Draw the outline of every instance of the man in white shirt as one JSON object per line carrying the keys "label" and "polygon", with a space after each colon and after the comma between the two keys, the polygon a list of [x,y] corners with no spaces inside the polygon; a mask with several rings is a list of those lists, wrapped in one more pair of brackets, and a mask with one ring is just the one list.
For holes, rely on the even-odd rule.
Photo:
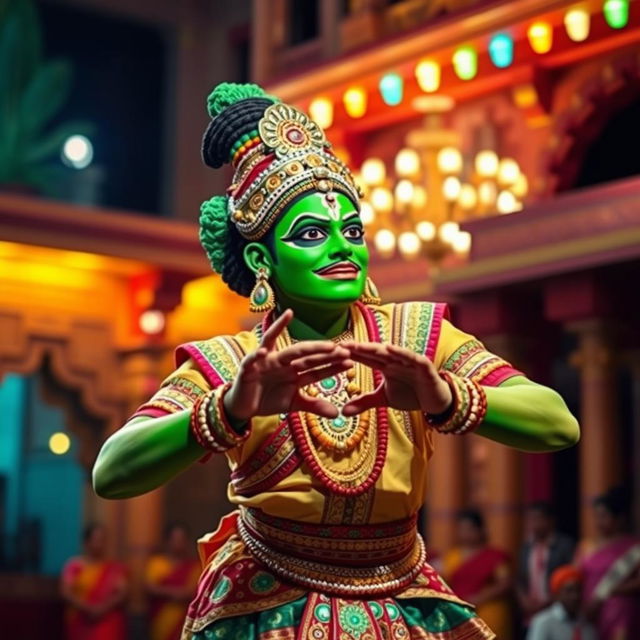
{"label": "man in white shirt", "polygon": [[582,575],[579,569],[569,565],[565,565],[555,570],[550,578],[550,590],[555,599],[554,603],[534,616],[527,634],[527,640],[599,640],[595,628],[580,615],[582,595]]}

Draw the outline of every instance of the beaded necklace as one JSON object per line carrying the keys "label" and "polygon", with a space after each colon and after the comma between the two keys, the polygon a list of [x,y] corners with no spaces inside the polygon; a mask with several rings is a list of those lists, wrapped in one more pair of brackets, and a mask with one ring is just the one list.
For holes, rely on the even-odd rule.
{"label": "beaded necklace", "polygon": [[[344,496],[358,496],[369,490],[379,478],[386,457],[388,442],[388,411],[386,407],[380,407],[349,418],[340,415],[332,420],[304,412],[291,412],[280,416],[289,423],[295,445],[314,477],[332,493]],[[357,363],[356,368],[338,376],[333,376],[308,387],[304,390],[311,395],[321,394],[342,404],[352,395],[362,390],[371,391],[382,383],[382,374]],[[378,328],[370,310],[358,302],[352,312],[354,339],[379,343],[380,339]],[[339,461],[347,453],[352,453],[359,444],[358,458],[345,469],[336,468],[321,459],[318,449],[323,449],[331,453],[333,459]],[[293,342],[286,329],[279,339],[281,348],[288,346]],[[273,314],[268,314],[263,321],[263,334],[271,323]],[[333,340],[352,339],[346,332]]]}

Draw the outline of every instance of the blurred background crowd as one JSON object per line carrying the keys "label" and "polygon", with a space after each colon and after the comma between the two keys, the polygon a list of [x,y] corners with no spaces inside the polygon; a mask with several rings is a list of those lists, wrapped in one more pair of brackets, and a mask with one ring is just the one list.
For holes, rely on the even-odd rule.
{"label": "blurred background crowd", "polygon": [[19,639],[85,637],[104,623],[109,638],[170,633],[193,589],[193,541],[227,513],[225,461],[196,465],[160,490],[132,500],[104,501],[90,487],[90,470],[101,442],[153,393],[173,367],[172,350],[181,343],[253,326],[246,301],[229,291],[208,265],[196,234],[200,202],[226,189],[230,175],[205,168],[199,157],[207,94],[218,81],[254,82],[307,111],[325,129],[335,152],[352,166],[363,189],[362,215],[372,256],[371,273],[385,300],[445,300],[456,323],[533,378],[560,391],[583,428],[579,446],[554,454],[525,454],[473,436],[437,439],[421,524],[435,565],[459,593],[476,604],[502,638],[552,639],[631,639],[636,622],[640,475],[640,301],[635,293],[640,270],[640,0],[170,0],[0,0],[0,407],[0,616],[2,632]]}

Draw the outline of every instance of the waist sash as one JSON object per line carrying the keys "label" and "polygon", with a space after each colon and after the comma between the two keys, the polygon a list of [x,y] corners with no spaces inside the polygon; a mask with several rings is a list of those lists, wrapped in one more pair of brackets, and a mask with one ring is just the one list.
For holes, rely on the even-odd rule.
{"label": "waist sash", "polygon": [[269,516],[256,509],[243,508],[238,523],[238,531],[249,552],[275,574],[289,582],[307,589],[342,596],[356,597],[395,594],[409,586],[420,571],[426,559],[424,544],[416,529],[416,516],[403,520],[375,525],[354,526],[309,524]]}

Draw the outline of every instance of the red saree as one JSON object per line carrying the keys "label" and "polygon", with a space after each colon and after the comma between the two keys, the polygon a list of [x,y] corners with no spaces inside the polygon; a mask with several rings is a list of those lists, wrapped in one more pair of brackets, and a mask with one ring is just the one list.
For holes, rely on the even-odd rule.
{"label": "red saree", "polygon": [[[75,597],[89,605],[99,605],[108,601],[126,580],[126,569],[118,563],[110,561],[97,563],[88,563],[82,558],[73,558],[64,566],[62,574],[62,581],[68,586]],[[124,640],[126,632],[126,621],[123,607],[118,607],[109,611],[97,618],[93,618],[69,604],[66,611],[65,620],[66,636],[67,640]]]}
{"label": "red saree", "polygon": [[[182,589],[191,592],[191,596],[195,595],[198,580],[201,570],[200,564],[197,560],[189,559],[179,562],[175,562],[166,555],[155,555],[149,561],[146,571],[147,584]],[[182,602],[168,597],[151,596],[149,615],[151,640],[179,640],[186,615],[188,603],[186,599]]]}
{"label": "red saree", "polygon": [[[473,602],[474,598],[486,588],[491,585],[502,572],[510,573],[510,560],[508,554],[498,549],[487,547],[465,558],[460,549],[454,549],[445,556],[444,563],[444,571],[445,577],[453,590],[461,599]],[[512,636],[512,623],[510,602],[507,597],[487,601],[477,606],[477,614],[485,621],[501,640],[509,640]]]}

